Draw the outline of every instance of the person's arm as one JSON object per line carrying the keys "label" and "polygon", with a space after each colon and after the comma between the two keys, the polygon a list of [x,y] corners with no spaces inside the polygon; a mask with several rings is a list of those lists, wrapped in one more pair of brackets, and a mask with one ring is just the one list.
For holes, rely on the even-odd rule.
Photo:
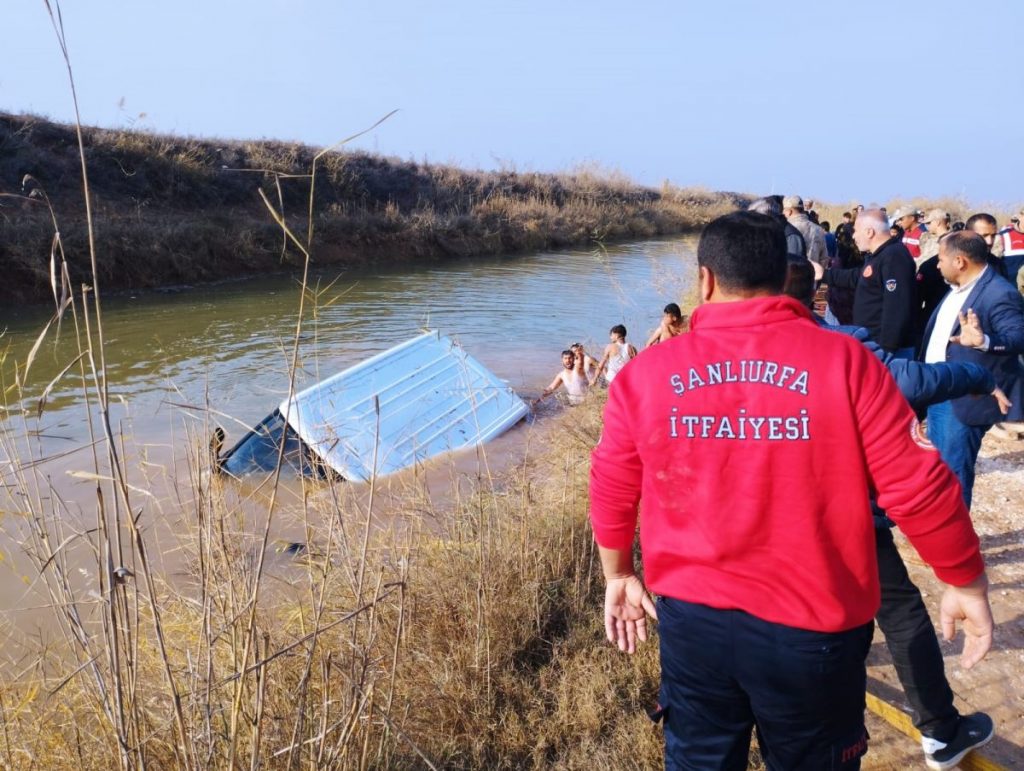
{"label": "person's arm", "polygon": [[793,226],[787,224],[786,229],[787,253],[796,256],[806,257],[807,253],[806,242],[799,230]]}
{"label": "person's arm", "polygon": [[606,636],[609,642],[617,646],[621,651],[631,654],[635,652],[637,642],[647,642],[646,614],[657,620],[655,606],[646,588],[634,571],[632,549],[611,549],[598,546],[604,576],[606,581],[604,617]]}
{"label": "person's arm", "polygon": [[637,640],[644,641],[647,636],[645,613],[656,618],[654,606],[643,584],[636,575],[633,560],[633,549],[642,479],[642,464],[631,429],[629,387],[620,373],[616,380],[616,387],[609,389],[609,397],[603,413],[603,429],[599,443],[592,453],[590,477],[590,517],[595,539],[598,545],[606,584],[604,615],[606,633],[608,640],[627,653],[634,653]]}
{"label": "person's arm", "polygon": [[658,343],[661,341],[665,325],[663,321],[646,342],[644,347],[649,347]]}
{"label": "person's arm", "polygon": [[839,327],[837,331],[850,335],[861,342],[889,371],[903,396],[917,413],[922,413],[928,406],[968,395],[991,395],[997,398],[1002,412],[1006,414],[1010,405],[1002,391],[996,388],[994,378],[989,370],[974,362],[949,362],[931,363],[899,358],[886,351],[870,338],[868,330],[864,328]]}
{"label": "person's arm", "polygon": [[882,364],[867,351],[851,360],[850,376],[857,426],[872,487],[877,492],[877,503],[907,536],[923,560],[930,565],[938,578],[948,585],[940,606],[943,633],[948,640],[955,630],[956,620],[963,621],[965,644],[960,663],[968,669],[984,657],[992,642],[993,621],[987,598],[987,583],[979,541],[962,498],[959,484],[936,450],[919,438],[914,416]]}
{"label": "person's arm", "polygon": [[635,358],[638,354],[636,347],[629,343],[628,348],[628,358],[630,359]]}
{"label": "person's arm", "polygon": [[973,310],[969,308],[967,314],[960,314],[961,334],[950,338],[952,342],[1000,355],[1018,355],[1024,353],[1024,300],[1019,293],[1006,291],[991,308],[987,316],[989,330],[983,329],[979,318]]}
{"label": "person's arm", "polygon": [[808,257],[812,262],[825,266],[829,264],[827,249],[825,239],[824,231],[819,228],[815,233],[809,250]]}
{"label": "person's arm", "polygon": [[861,277],[863,267],[851,268],[824,268],[824,266],[815,267],[815,276],[817,280],[821,280],[826,285],[840,288],[855,289]]}
{"label": "person's arm", "polygon": [[980,365],[970,362],[948,362],[928,363],[889,356],[888,367],[901,391],[914,410],[920,413],[929,406],[968,395],[993,395],[999,403],[1001,411],[1006,414],[1010,406],[1003,392],[997,388],[991,372]]}
{"label": "person's arm", "polygon": [[605,369],[610,359],[611,353],[611,345],[605,347],[603,356],[594,375],[594,381],[599,380]]}
{"label": "person's arm", "polygon": [[539,403],[540,401],[556,391],[563,384],[562,373],[559,373],[548,387],[544,389],[540,395],[532,402],[535,404]]}
{"label": "person's arm", "polygon": [[890,255],[878,262],[879,280],[882,290],[881,319],[877,342],[887,351],[895,351],[904,345],[907,332],[913,328],[913,322],[917,289],[913,262]]}

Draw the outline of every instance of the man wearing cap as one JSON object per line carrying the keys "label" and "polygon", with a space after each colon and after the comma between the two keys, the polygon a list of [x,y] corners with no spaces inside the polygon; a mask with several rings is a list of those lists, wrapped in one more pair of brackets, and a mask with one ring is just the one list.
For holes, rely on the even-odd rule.
{"label": "man wearing cap", "polygon": [[1021,286],[1024,278],[1021,273],[1024,268],[1024,229],[1024,225],[1021,224],[1024,219],[1024,208],[1012,221],[1010,226],[998,232],[998,239],[1002,245],[1002,255],[1007,272],[1007,276],[1011,283],[1015,282]]}
{"label": "man wearing cap", "polygon": [[921,235],[926,231],[919,222],[919,214],[915,207],[904,206],[897,209],[892,216],[892,224],[898,225],[904,232],[902,242],[916,262],[921,253],[920,244]]}
{"label": "man wearing cap", "polygon": [[785,196],[782,203],[784,215],[789,223],[800,232],[805,242],[807,259],[819,265],[826,266],[829,262],[826,248],[824,230],[810,219],[804,209],[804,205],[800,196]]}
{"label": "man wearing cap", "polygon": [[917,304],[917,316],[915,326],[919,340],[929,320],[949,288],[938,268],[938,244],[941,237],[950,231],[950,214],[943,209],[931,209],[924,218],[928,229],[920,237],[920,255],[916,260],[917,265],[916,278],[918,299]]}
{"label": "man wearing cap", "polygon": [[914,259],[918,267],[926,260],[938,254],[938,242],[940,237],[951,230],[950,226],[951,216],[946,210],[936,208],[929,211],[924,218],[926,229],[919,237],[920,255]]}
{"label": "man wearing cap", "polygon": [[870,209],[859,213],[854,226],[854,239],[859,250],[867,255],[863,268],[816,270],[816,276],[830,286],[854,288],[853,324],[867,328],[872,338],[887,352],[905,358],[913,357],[915,342],[915,316],[917,301],[914,262],[906,248],[899,239],[890,235],[888,220],[879,209]]}

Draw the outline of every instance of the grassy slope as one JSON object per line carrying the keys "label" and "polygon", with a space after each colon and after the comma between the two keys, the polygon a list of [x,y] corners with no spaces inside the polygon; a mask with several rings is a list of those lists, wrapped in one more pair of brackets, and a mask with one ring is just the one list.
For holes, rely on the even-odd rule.
{"label": "grassy slope", "polygon": [[[713,216],[736,207],[738,196],[668,187],[658,190],[639,187],[624,178],[585,171],[557,174],[470,171],[356,153],[329,153],[317,164],[314,265],[343,265],[375,260],[389,261],[514,252],[682,232],[699,226]],[[300,256],[292,249],[283,250],[283,235],[258,197],[260,187],[276,205],[281,201],[290,225],[303,237],[306,231],[310,168],[317,148],[283,142],[201,140],[122,130],[85,129],[86,154],[96,214],[100,278],[103,287],[133,289],[213,280],[294,268]],[[36,118],[0,113],[0,193],[11,194],[0,199],[0,261],[5,271],[0,300],[42,300],[49,295],[49,258],[54,229],[46,206],[22,196],[38,184],[53,203],[75,283],[85,279],[87,263],[80,167],[73,128]],[[35,179],[22,188],[26,173]]]}

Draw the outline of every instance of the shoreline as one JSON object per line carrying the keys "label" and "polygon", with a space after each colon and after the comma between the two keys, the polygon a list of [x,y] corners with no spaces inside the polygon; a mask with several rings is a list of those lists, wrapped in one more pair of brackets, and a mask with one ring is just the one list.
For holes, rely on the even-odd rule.
{"label": "shoreline", "polygon": [[[347,151],[327,153],[317,160],[312,212],[311,268],[353,267],[517,254],[685,234],[697,230],[710,219],[746,203],[748,196],[664,185],[657,189],[640,186],[620,174],[585,167],[562,173],[479,171]],[[140,291],[302,270],[304,254],[284,233],[262,196],[303,243],[309,230],[311,170],[319,149],[285,142],[200,139],[83,127],[101,291]],[[45,302],[51,298],[51,252],[65,255],[73,292],[91,281],[82,183],[74,127],[31,117],[0,113],[0,214],[0,260],[9,268],[0,299],[9,302]]]}

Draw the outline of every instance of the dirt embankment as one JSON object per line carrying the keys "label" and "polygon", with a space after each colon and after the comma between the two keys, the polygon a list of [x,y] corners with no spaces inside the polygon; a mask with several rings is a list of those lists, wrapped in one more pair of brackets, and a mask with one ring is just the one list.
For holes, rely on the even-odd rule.
{"label": "dirt embankment", "polygon": [[[664,186],[658,190],[641,187],[619,175],[583,170],[562,174],[472,171],[353,152],[330,152],[317,162],[314,203],[314,264],[343,266],[373,261],[399,261],[516,252],[677,233],[693,229],[744,200],[738,195]],[[263,191],[301,240],[307,236],[311,170],[318,148],[285,142],[203,140],[120,130],[86,128],[84,142],[96,229],[100,283],[106,289],[137,289],[208,281],[296,268],[302,253],[287,242],[258,194]],[[5,272],[0,301],[39,301],[50,296],[50,256],[56,228],[44,198],[51,202],[75,286],[87,279],[88,255],[81,167],[74,127],[34,118],[0,113],[0,260]]]}

